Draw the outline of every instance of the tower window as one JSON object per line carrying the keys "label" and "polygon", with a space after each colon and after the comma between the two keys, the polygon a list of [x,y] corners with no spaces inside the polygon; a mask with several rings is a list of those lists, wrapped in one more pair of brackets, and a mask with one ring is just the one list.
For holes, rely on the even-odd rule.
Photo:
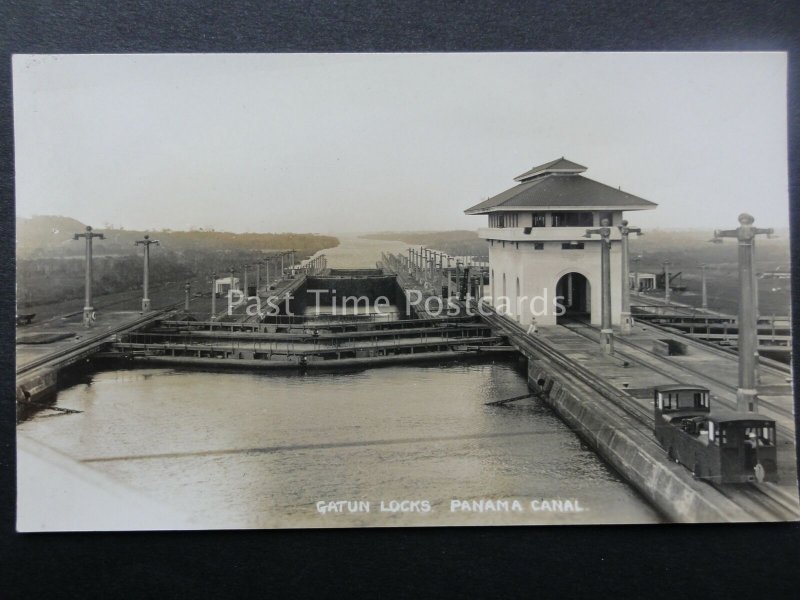
{"label": "tower window", "polygon": [[563,250],[584,250],[584,242],[565,242],[561,244]]}
{"label": "tower window", "polygon": [[543,212],[532,212],[532,227],[546,227],[545,213]]}
{"label": "tower window", "polygon": [[544,243],[542,242],[535,242],[534,245],[534,250],[543,250],[544,248]]}
{"label": "tower window", "polygon": [[564,211],[562,212],[552,212],[552,227],[593,227],[593,213],[584,211]]}

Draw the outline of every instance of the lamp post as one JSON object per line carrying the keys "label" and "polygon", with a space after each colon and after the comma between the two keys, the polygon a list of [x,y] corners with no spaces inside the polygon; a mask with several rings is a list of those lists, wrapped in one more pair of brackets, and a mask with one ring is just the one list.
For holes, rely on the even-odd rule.
{"label": "lamp post", "polygon": [[159,241],[155,240],[150,240],[149,235],[145,235],[144,239],[135,241],[135,246],[142,245],[144,250],[143,261],[143,287],[142,312],[146,312],[150,310],[151,306],[151,301],[149,298],[149,253],[151,245],[159,245]]}
{"label": "lamp post", "polygon": [[93,272],[92,268],[93,254],[93,246],[92,242],[93,238],[105,239],[104,233],[94,233],[91,226],[87,226],[84,233],[75,233],[73,239],[78,240],[85,237],[85,299],[83,311],[83,326],[90,327],[95,318],[92,303],[92,286]]}
{"label": "lamp post", "polygon": [[608,219],[601,220],[601,227],[596,229],[587,229],[584,237],[591,238],[593,234],[600,234],[601,256],[601,311],[602,316],[600,342],[602,351],[607,354],[613,354],[614,349],[613,338],[613,332],[611,322],[611,294],[610,271],[610,250],[611,242],[610,238],[611,232]]}
{"label": "lamp post", "polygon": [[187,281],[185,285],[185,310],[187,313],[190,309],[190,295],[191,285],[189,281]]}
{"label": "lamp post", "polygon": [[256,295],[258,295],[258,291],[260,287],[260,279],[261,267],[264,262],[263,259],[259,259],[255,264],[256,264]]}
{"label": "lamp post", "polygon": [[211,294],[211,314],[210,321],[214,321],[216,318],[216,285],[217,275],[215,271],[211,276],[212,289]]}
{"label": "lamp post", "polygon": [[706,274],[707,264],[700,264],[701,272],[701,308],[706,309],[708,308],[707,295],[707,285]]}
{"label": "lamp post", "polygon": [[738,218],[740,225],[736,230],[715,230],[713,239],[736,238],[738,242],[739,286],[740,291],[738,321],[738,347],[739,365],[737,399],[737,410],[744,412],[758,412],[758,398],[756,389],[757,339],[755,290],[753,272],[754,241],[756,236],[762,234],[770,235],[775,231],[771,228],[763,229],[753,227],[754,219],[750,214],[742,213]]}
{"label": "lamp post", "polygon": [[456,259],[455,268],[455,294],[457,300],[462,300],[461,293],[461,279],[462,275],[461,270],[461,266],[462,264],[460,260]]}
{"label": "lamp post", "polygon": [[642,235],[641,228],[629,227],[627,220],[623,220],[618,227],[621,234],[621,265],[622,287],[620,333],[626,335],[631,333],[632,325],[632,320],[630,311],[629,274],[629,247],[628,243],[630,234]]}
{"label": "lamp post", "polygon": [[249,297],[248,282],[248,272],[249,264],[243,264],[243,290],[245,297]]}
{"label": "lamp post", "polygon": [[668,260],[663,261],[664,275],[664,280],[665,292],[664,301],[666,305],[670,305],[670,273],[669,269],[670,265],[670,261]]}

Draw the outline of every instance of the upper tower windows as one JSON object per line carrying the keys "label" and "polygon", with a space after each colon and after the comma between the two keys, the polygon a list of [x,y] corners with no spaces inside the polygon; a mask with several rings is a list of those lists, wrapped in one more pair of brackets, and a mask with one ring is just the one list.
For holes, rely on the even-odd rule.
{"label": "upper tower windows", "polygon": [[552,212],[552,227],[593,227],[593,213],[590,211],[563,211],[561,212]]}

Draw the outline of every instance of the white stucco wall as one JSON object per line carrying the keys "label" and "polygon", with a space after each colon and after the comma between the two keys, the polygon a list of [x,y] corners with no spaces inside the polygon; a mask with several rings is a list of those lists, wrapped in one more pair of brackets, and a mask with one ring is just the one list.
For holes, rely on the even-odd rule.
{"label": "white stucco wall", "polygon": [[[580,273],[586,277],[590,284],[590,299],[591,323],[601,325],[601,256],[599,240],[582,239],[585,245],[584,249],[563,250],[560,242],[544,242],[544,250],[534,250],[533,242],[505,242],[505,248],[500,240],[489,246],[490,270],[490,283],[485,293],[493,297],[493,305],[497,307],[503,294],[503,273],[506,277],[506,296],[510,297],[511,303],[509,314],[517,319],[524,325],[530,324],[533,317],[532,308],[546,314],[536,314],[537,325],[556,325],[555,301],[557,281],[564,275],[570,272]],[[612,241],[611,252],[611,274],[612,324],[619,325],[620,319],[622,286],[621,277],[621,247],[619,241]],[[528,298],[516,305],[516,279],[519,278],[520,296]],[[531,308],[531,298],[541,298],[534,302]]]}

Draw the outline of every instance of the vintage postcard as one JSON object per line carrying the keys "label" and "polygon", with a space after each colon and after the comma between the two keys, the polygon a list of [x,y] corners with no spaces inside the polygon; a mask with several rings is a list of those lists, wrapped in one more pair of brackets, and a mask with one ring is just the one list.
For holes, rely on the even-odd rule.
{"label": "vintage postcard", "polygon": [[16,204],[16,372],[17,530],[53,531],[741,522],[799,519],[790,316],[791,281],[787,149],[786,53],[681,53],[230,54],[14,55],[13,68]]}

